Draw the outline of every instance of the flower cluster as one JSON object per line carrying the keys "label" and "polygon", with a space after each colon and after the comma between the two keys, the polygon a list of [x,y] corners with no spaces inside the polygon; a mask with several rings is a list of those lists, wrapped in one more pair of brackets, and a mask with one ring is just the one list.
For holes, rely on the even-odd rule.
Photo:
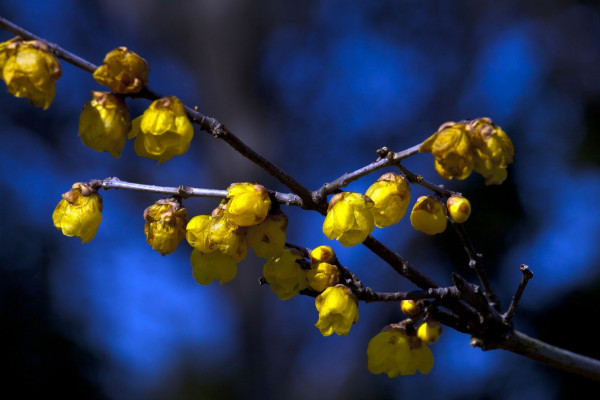
{"label": "flower cluster", "polygon": [[25,97],[32,105],[46,109],[50,106],[54,98],[56,90],[56,81],[61,77],[62,71],[59,63],[46,44],[38,40],[26,41],[19,37],[0,43],[0,78],[6,83],[9,93],[17,97]]}
{"label": "flower cluster", "polygon": [[383,373],[387,374],[389,378],[393,378],[399,375],[411,375],[416,373],[417,371],[423,374],[429,373],[433,366],[433,355],[425,342],[419,337],[408,334],[405,327],[400,324],[392,324],[387,326],[378,334],[370,340],[367,350],[368,364],[369,371],[374,374],[379,374]]}
{"label": "flower cluster", "polygon": [[473,120],[456,123],[448,122],[444,124],[420,146],[419,151],[432,153],[435,159],[435,167],[440,176],[447,179],[455,178],[464,179],[470,175],[473,170],[485,177],[485,185],[500,184],[507,178],[506,168],[514,161],[514,146],[507,134],[499,127],[493,124],[489,118],[479,118]]}

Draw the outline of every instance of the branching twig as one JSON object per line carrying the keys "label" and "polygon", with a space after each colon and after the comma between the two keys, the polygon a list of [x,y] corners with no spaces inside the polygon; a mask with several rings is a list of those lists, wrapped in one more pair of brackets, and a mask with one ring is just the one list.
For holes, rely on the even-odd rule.
{"label": "branching twig", "polygon": [[504,322],[507,323],[511,323],[513,317],[520,299],[529,280],[533,277],[533,273],[526,264],[522,264],[520,267],[522,274],[521,280],[516,292],[512,299],[512,300],[507,311],[503,316]]}

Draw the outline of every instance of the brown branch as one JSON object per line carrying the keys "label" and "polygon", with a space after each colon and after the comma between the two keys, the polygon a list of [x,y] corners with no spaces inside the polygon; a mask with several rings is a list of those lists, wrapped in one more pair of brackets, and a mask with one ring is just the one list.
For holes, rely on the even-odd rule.
{"label": "brown branch", "polygon": [[521,297],[528,282],[533,277],[533,273],[526,264],[522,264],[520,267],[522,274],[521,280],[516,292],[507,311],[503,316],[504,322],[507,323],[511,323],[514,314]]}

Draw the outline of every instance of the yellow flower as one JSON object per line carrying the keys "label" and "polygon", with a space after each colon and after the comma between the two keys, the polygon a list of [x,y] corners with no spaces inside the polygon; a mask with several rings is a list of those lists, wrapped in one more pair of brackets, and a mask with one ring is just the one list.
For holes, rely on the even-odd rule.
{"label": "yellow flower", "polygon": [[253,248],[256,256],[264,258],[270,258],[280,254],[284,247],[286,239],[286,232],[288,224],[288,218],[280,209],[278,212],[269,214],[265,220],[259,224],[247,228],[246,237],[248,245]]}
{"label": "yellow flower", "polygon": [[329,204],[327,214],[323,224],[323,233],[330,239],[337,239],[343,246],[350,247],[363,242],[374,229],[374,220],[373,215],[370,210],[374,203],[370,198],[359,193],[343,192],[333,196]]}
{"label": "yellow flower", "polygon": [[499,127],[493,124],[489,118],[479,118],[470,122],[467,126],[474,152],[474,170],[484,177],[486,185],[495,184],[500,184],[506,179],[507,175],[506,167],[514,161],[514,146],[511,140],[505,132]]}
{"label": "yellow flower", "polygon": [[232,184],[228,189],[227,194],[228,201],[226,205],[226,213],[228,217],[234,224],[242,227],[256,225],[260,223],[266,218],[271,205],[271,201],[267,191],[263,186],[257,184],[245,183]]}
{"label": "yellow flower", "polygon": [[471,206],[469,200],[461,196],[452,196],[448,198],[446,203],[449,216],[454,221],[458,223],[462,223],[466,221],[469,217],[471,212]]}
{"label": "yellow flower", "polygon": [[128,107],[121,97],[112,93],[92,91],[92,100],[85,104],[80,115],[79,124],[79,135],[83,143],[87,146],[99,152],[109,152],[114,158],[119,158],[126,141],[127,135],[131,128],[131,122]]}
{"label": "yellow flower", "polygon": [[432,235],[440,233],[446,229],[447,223],[447,218],[442,203],[434,197],[428,196],[420,196],[413,208],[410,216],[411,224],[415,229],[427,234]]}
{"label": "yellow flower", "polygon": [[405,329],[396,325],[389,325],[378,334],[370,340],[367,350],[368,364],[368,368],[371,373],[376,374],[385,373],[389,378],[393,378],[399,375],[413,375],[418,371],[423,374],[429,373],[433,366],[433,357],[431,352],[427,346],[417,337],[407,335]]}
{"label": "yellow flower", "polygon": [[309,256],[312,263],[324,262],[328,263],[332,263],[336,261],[336,257],[335,253],[331,247],[323,245],[317,247],[311,251]]}
{"label": "yellow flower", "polygon": [[174,156],[184,154],[189,148],[193,135],[193,127],[187,116],[183,103],[178,98],[171,96],[156,100],[144,111],[143,115],[134,119],[132,124],[132,128],[128,136],[130,139],[135,137],[134,148],[136,155],[159,161],[159,164],[169,160]]}
{"label": "yellow flower", "polygon": [[426,320],[418,327],[417,332],[417,336],[424,342],[428,344],[432,344],[436,342],[440,337],[442,333],[442,327],[441,323],[435,320]]}
{"label": "yellow flower", "polygon": [[232,258],[237,262],[241,261],[246,257],[247,251],[247,244],[245,238],[245,231],[237,226],[232,224],[226,217],[222,210],[218,208],[214,216],[202,215],[192,218],[188,223],[186,229],[187,230],[186,237],[190,245],[196,249],[204,253],[209,253],[217,250]]}
{"label": "yellow flower", "polygon": [[474,167],[474,163],[471,144],[469,134],[467,133],[465,125],[461,123],[447,122],[440,127],[432,136],[422,143],[419,149],[420,152],[431,152],[435,158],[435,166],[436,170],[443,178],[450,179],[453,177],[460,179],[464,179],[470,175]]}
{"label": "yellow flower", "polygon": [[125,47],[119,47],[106,54],[104,60],[104,64],[98,67],[93,74],[94,79],[100,84],[109,88],[116,93],[127,94],[137,93],[148,83],[148,78],[149,68],[145,60],[135,53],[129,50]]}
{"label": "yellow flower", "polygon": [[315,264],[312,264],[311,269],[307,274],[307,276],[309,287],[318,292],[322,292],[328,287],[336,285],[339,281],[340,273],[338,268],[334,265],[324,262],[320,262]]}
{"label": "yellow flower", "polygon": [[401,307],[401,311],[406,315],[411,317],[416,315],[421,312],[422,308],[421,304],[418,302],[414,300],[402,300],[400,305]]}
{"label": "yellow flower", "polygon": [[49,48],[45,43],[36,40],[26,41],[19,37],[0,44],[0,76],[7,86],[8,92],[17,97],[25,97],[32,105],[46,109],[50,106],[54,98],[56,89],[55,83],[60,77],[62,73],[60,65],[56,58],[52,55]]}
{"label": "yellow flower", "polygon": [[376,227],[382,228],[393,225],[399,222],[404,216],[410,200],[410,189],[406,180],[403,176],[393,173],[386,173],[379,178],[374,184],[369,187],[365,194],[375,203],[371,209]]}
{"label": "yellow flower", "polygon": [[301,256],[285,248],[278,256],[270,258],[263,267],[263,276],[268,283],[272,291],[277,294],[279,300],[286,300],[292,298],[300,291],[308,287],[306,273],[296,261],[302,258]]}
{"label": "yellow flower", "polygon": [[334,332],[339,335],[346,336],[349,332],[352,325],[358,321],[359,317],[357,302],[349,288],[339,284],[338,285],[326,288],[315,300],[315,305],[319,315],[318,321],[315,325],[320,331],[323,336],[329,336]]}
{"label": "yellow flower", "polygon": [[193,269],[193,275],[198,284],[207,285],[217,279],[220,284],[226,283],[234,279],[237,273],[237,265],[235,260],[219,251],[215,251],[210,253],[203,253],[193,248],[191,256],[191,262]]}
{"label": "yellow flower", "polygon": [[164,256],[175,251],[179,244],[186,237],[187,211],[177,199],[170,198],[159,200],[154,204],[146,208],[144,212],[145,223],[144,230],[146,237],[146,241],[151,245],[153,249],[159,252]]}
{"label": "yellow flower", "polygon": [[97,188],[90,184],[78,182],[72,185],[72,189],[62,195],[63,199],[58,204],[53,213],[53,222],[55,227],[61,230],[64,235],[72,237],[76,236],[80,237],[82,244],[91,241],[95,236],[100,223],[102,219],[102,198],[97,192]]}

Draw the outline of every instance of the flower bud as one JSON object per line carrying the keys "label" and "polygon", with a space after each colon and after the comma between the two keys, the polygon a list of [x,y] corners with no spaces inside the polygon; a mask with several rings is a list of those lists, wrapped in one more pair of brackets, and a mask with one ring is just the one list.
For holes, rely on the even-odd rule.
{"label": "flower bud", "polygon": [[302,290],[308,287],[306,273],[296,261],[302,258],[300,255],[285,248],[278,256],[270,258],[263,266],[263,276],[268,283],[272,291],[277,294],[279,300],[286,300],[292,298]]}
{"label": "flower bud", "polygon": [[379,178],[374,184],[369,187],[365,194],[374,202],[374,207],[370,208],[374,218],[375,225],[380,228],[386,227],[398,223],[404,216],[410,200],[410,188],[405,178],[401,175],[393,173],[386,173]]}
{"label": "flower bud", "polygon": [[336,285],[339,281],[340,275],[339,269],[334,265],[324,262],[320,262],[312,265],[311,270],[307,274],[308,284],[310,288],[318,292],[322,292],[328,287]]}
{"label": "flower bud", "polygon": [[469,200],[461,196],[450,196],[447,201],[447,208],[450,218],[454,221],[458,223],[462,223],[466,221],[469,217],[471,212],[471,206]]}
{"label": "flower bud", "polygon": [[336,257],[335,253],[332,248],[328,246],[323,245],[317,247],[311,251],[309,256],[312,263],[317,263],[321,262],[332,263],[336,261]]}
{"label": "flower bud", "polygon": [[329,336],[333,333],[344,336],[347,336],[352,325],[358,321],[359,317],[359,313],[357,307],[357,300],[351,291],[343,285],[337,285],[326,288],[315,300],[315,305],[319,315],[317,323],[314,324],[320,331],[323,336]]}
{"label": "flower bud", "polygon": [[83,143],[87,146],[99,152],[109,152],[114,158],[119,158],[126,141],[127,135],[131,128],[131,122],[128,107],[121,97],[112,93],[93,91],[91,100],[85,104],[80,115],[79,124],[79,135]]}
{"label": "flower bud", "polygon": [[507,175],[506,167],[514,161],[514,146],[511,140],[505,132],[499,127],[493,124],[489,118],[480,118],[471,121],[467,126],[473,148],[474,160],[474,169],[485,178],[485,185],[496,184],[500,184],[506,179]]}
{"label": "flower bud", "polygon": [[266,218],[271,205],[271,201],[267,191],[263,186],[257,184],[245,183],[239,183],[229,186],[227,193],[227,197],[229,200],[226,205],[226,213],[230,221],[236,225],[243,227],[256,225],[260,223]]}
{"label": "flower bud", "polygon": [[370,210],[374,204],[372,200],[368,197],[359,193],[343,192],[333,196],[329,204],[327,214],[323,224],[323,233],[330,239],[337,239],[343,246],[350,247],[363,242],[374,229],[374,220],[373,215]]}
{"label": "flower bud", "polygon": [[210,253],[203,253],[193,248],[191,256],[191,262],[193,269],[193,275],[196,281],[202,285],[208,285],[216,279],[221,285],[234,279],[237,273],[237,264],[232,258],[218,251],[214,251]]}
{"label": "flower bud", "polygon": [[193,135],[193,127],[187,116],[183,103],[178,98],[171,96],[155,100],[141,116],[134,119],[132,123],[132,128],[128,136],[130,139],[135,137],[134,148],[137,155],[158,161],[159,165],[175,156],[184,154],[189,148]]}
{"label": "flower bud", "polygon": [[9,93],[17,97],[25,97],[31,105],[47,109],[52,102],[55,95],[56,87],[55,82],[61,77],[62,71],[59,63],[45,43],[36,40],[26,41],[18,37],[0,44],[0,78],[6,83]]}
{"label": "flower bud", "polygon": [[159,200],[154,204],[146,208],[144,212],[145,225],[144,230],[146,237],[146,241],[151,245],[153,249],[159,252],[164,256],[175,251],[179,243],[186,237],[187,211],[179,201],[173,198]]}
{"label": "flower bud", "polygon": [[442,333],[442,327],[441,323],[435,320],[426,320],[418,327],[417,332],[417,336],[424,342],[428,344],[432,344],[436,342],[440,337]]}
{"label": "flower bud", "polygon": [[128,94],[137,93],[148,83],[148,78],[149,68],[145,60],[135,53],[129,50],[125,47],[119,47],[106,54],[104,60],[104,64],[98,67],[93,74],[94,79],[100,84],[109,88],[113,91],[120,94]]}
{"label": "flower bud", "polygon": [[276,256],[283,250],[286,239],[286,232],[288,224],[288,218],[280,209],[279,211],[268,215],[264,221],[257,225],[251,226],[247,228],[246,235],[247,243],[254,251],[256,256],[264,258],[270,258]]}
{"label": "flower bud", "polygon": [[428,196],[420,196],[412,210],[410,217],[412,226],[417,230],[430,235],[441,233],[446,229],[447,223],[447,218],[442,203],[434,197]]}
{"label": "flower bud", "polygon": [[463,180],[470,175],[474,167],[474,163],[470,139],[464,124],[460,123],[449,122],[444,124],[429,138],[423,142],[419,149],[420,152],[431,152],[435,159],[435,169],[443,178],[450,179],[453,177]]}
{"label": "flower bud", "polygon": [[91,241],[95,236],[100,223],[102,219],[102,198],[97,192],[97,188],[90,184],[78,182],[72,185],[72,189],[62,195],[63,199],[58,204],[53,213],[53,222],[55,227],[61,230],[64,235],[71,237],[76,236],[80,237],[82,244]]}
{"label": "flower bud", "polygon": [[401,307],[401,311],[406,315],[410,317],[414,316],[418,314],[422,311],[422,307],[420,303],[414,300],[402,300],[400,305]]}

